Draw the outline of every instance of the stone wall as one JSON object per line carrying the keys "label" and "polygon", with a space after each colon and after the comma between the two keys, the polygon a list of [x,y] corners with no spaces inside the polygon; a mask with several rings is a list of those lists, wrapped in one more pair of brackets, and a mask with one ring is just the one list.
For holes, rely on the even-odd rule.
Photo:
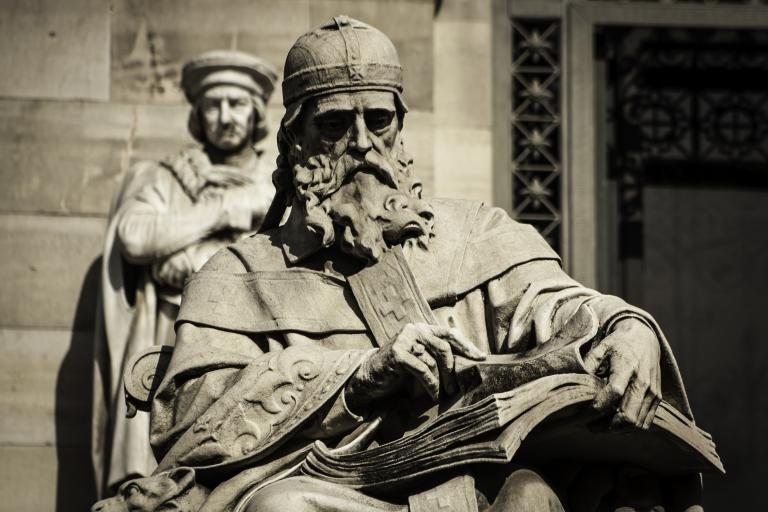
{"label": "stone wall", "polygon": [[[235,48],[261,55],[279,68],[290,45],[298,35],[340,12],[374,24],[394,39],[406,71],[406,99],[411,110],[406,121],[406,140],[429,194],[490,199],[490,80],[477,79],[490,75],[490,1],[370,0],[88,0],[0,0],[0,283],[0,509],[17,511],[86,510],[94,496],[89,457],[92,342],[99,257],[111,195],[128,167],[138,159],[157,158],[191,141],[186,134],[187,108],[177,87],[181,63],[198,52],[216,48]],[[283,114],[279,90],[268,107],[273,128]],[[268,158],[275,159],[275,144],[272,136],[265,146]]]}

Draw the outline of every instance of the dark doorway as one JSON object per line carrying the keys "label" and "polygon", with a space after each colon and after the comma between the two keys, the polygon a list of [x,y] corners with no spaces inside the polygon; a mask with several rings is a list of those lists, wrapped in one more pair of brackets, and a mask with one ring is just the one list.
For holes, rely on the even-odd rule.
{"label": "dark doorway", "polygon": [[755,30],[689,29],[646,27],[610,27],[597,31],[598,59],[604,63],[607,118],[605,136],[607,148],[602,217],[607,226],[604,249],[609,289],[652,312],[662,325],[678,359],[698,424],[714,436],[728,475],[705,479],[705,502],[711,510],[749,509],[760,501],[768,449],[768,330],[764,318],[768,317],[768,85],[768,32]]}

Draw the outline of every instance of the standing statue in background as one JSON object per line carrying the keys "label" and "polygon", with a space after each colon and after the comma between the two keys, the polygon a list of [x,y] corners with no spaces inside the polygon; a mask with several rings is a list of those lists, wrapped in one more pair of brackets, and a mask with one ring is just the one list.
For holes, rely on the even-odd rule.
{"label": "standing statue in background", "polygon": [[97,366],[95,388],[93,444],[98,486],[112,492],[125,480],[150,475],[157,465],[149,445],[149,416],[145,411],[128,420],[122,382],[123,366],[137,352],[154,345],[174,345],[173,325],[177,317],[184,281],[221,248],[256,230],[260,225],[274,194],[271,178],[272,164],[264,162],[255,146],[267,136],[266,105],[278,76],[272,66],[259,58],[236,51],[211,51],[191,60],[183,68],[181,85],[192,108],[189,115],[188,130],[201,146],[186,148],[160,162],[139,162],[130,169],[113,201],[107,230],[102,268],[101,295],[96,342]]}
{"label": "standing statue in background", "polygon": [[[274,179],[278,192],[260,232],[222,249],[187,282],[177,323],[177,344],[152,402],[151,441],[160,462],[154,477],[124,483],[116,497],[94,504],[94,512],[172,510],[210,512],[472,512],[642,510],[673,503],[667,510],[698,510],[698,458],[689,467],[686,450],[669,443],[652,452],[656,436],[689,434],[714,468],[719,464],[707,437],[695,429],[676,363],[659,327],[649,313],[583,286],[563,272],[557,255],[532,227],[514,222],[503,210],[468,201],[425,199],[401,137],[407,110],[398,55],[390,39],[370,25],[341,16],[300,37],[287,55],[282,86],[286,110],[278,135],[279,157]],[[630,431],[629,438],[592,424],[576,433],[602,438],[591,447],[613,461],[612,465],[561,464],[564,452],[554,452],[555,467],[527,467],[528,453],[516,458],[516,449],[535,425],[572,405],[581,407],[553,418],[574,427],[581,415]],[[649,463],[682,479],[671,486],[653,472],[620,467],[630,459]],[[556,442],[560,437],[540,443],[532,455],[542,455],[553,446],[578,449],[583,443]],[[639,439],[640,444],[627,447],[623,439]],[[672,498],[668,490],[693,492]]]}

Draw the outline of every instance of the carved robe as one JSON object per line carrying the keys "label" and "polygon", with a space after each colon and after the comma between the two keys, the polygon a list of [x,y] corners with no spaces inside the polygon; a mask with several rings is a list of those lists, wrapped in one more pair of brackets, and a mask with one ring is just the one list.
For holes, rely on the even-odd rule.
{"label": "carved robe", "polygon": [[184,280],[218,250],[258,227],[250,211],[241,204],[228,205],[222,200],[226,191],[247,187],[254,192],[249,197],[256,204],[262,204],[264,212],[272,198],[271,171],[262,164],[251,170],[212,165],[203,150],[188,148],[162,162],[140,162],[131,168],[113,199],[102,258],[101,289],[95,340],[96,365],[94,395],[92,450],[99,488],[111,489],[126,479],[151,474],[156,465],[149,443],[149,414],[141,412],[127,420],[122,381],[123,366],[132,355],[154,344],[174,344],[174,326]]}
{"label": "carved robe", "polygon": [[[177,343],[170,366],[156,394],[152,412],[152,443],[163,470],[179,466],[195,467],[200,482],[215,489],[201,510],[234,510],[253,487],[282,477],[284,471],[301,461],[314,440],[321,439],[332,445],[366,420],[346,409],[343,386],[376,343],[356,304],[346,279],[328,263],[334,259],[333,249],[321,250],[311,235],[290,219],[283,227],[242,240],[215,255],[186,285],[177,327]],[[662,345],[662,383],[664,399],[688,415],[690,411],[673,357],[653,318],[616,297],[602,295],[579,284],[561,270],[558,257],[532,227],[514,222],[501,210],[466,201],[434,200],[435,234],[427,250],[410,245],[403,249],[416,281],[440,323],[457,327],[484,352],[495,353],[522,352],[548,340],[579,308],[590,307],[602,323],[598,337],[604,336],[618,320],[632,316],[653,327]],[[391,297],[393,311],[398,307],[396,293]]]}

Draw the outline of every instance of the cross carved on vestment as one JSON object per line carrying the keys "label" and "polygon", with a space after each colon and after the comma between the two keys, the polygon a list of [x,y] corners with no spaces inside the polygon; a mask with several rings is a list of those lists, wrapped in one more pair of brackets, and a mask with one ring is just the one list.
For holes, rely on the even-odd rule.
{"label": "cross carved on vestment", "polygon": [[414,307],[413,301],[408,297],[402,297],[393,283],[388,283],[383,290],[374,292],[378,295],[380,300],[378,307],[379,311],[384,317],[388,316],[392,316],[395,320],[399,322],[407,316],[410,309]]}

